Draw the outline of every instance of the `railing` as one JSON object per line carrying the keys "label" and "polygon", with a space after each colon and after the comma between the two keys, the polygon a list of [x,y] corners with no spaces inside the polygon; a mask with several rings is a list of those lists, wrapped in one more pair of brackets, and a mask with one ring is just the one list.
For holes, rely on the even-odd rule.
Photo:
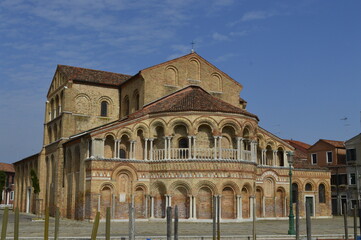
{"label": "railing", "polygon": [[196,159],[200,159],[205,160],[214,159],[214,149],[210,148],[197,148],[195,149],[194,150],[194,158]]}
{"label": "railing", "polygon": [[[165,149],[157,149],[152,152],[153,160],[178,159],[176,160],[189,159],[193,159],[208,160],[213,159],[234,160],[238,160],[238,153],[237,149],[221,149],[221,153],[219,149],[209,148],[201,148],[191,149],[190,153],[188,148],[170,148],[166,155]],[[241,160],[251,161],[251,151],[243,150],[241,156]]]}
{"label": "railing", "polygon": [[221,157],[222,159],[226,159],[230,160],[228,159],[236,160],[237,158],[237,149],[221,149],[222,153]]}
{"label": "railing", "polygon": [[251,151],[243,150],[243,152],[244,158],[243,156],[244,159],[242,160],[246,160],[251,161],[252,160],[251,157]]}
{"label": "railing", "polygon": [[153,160],[161,160],[165,159],[165,150],[163,149],[156,149],[158,150],[153,150]]}
{"label": "railing", "polygon": [[171,148],[170,151],[170,159],[188,159],[189,157],[189,148]]}

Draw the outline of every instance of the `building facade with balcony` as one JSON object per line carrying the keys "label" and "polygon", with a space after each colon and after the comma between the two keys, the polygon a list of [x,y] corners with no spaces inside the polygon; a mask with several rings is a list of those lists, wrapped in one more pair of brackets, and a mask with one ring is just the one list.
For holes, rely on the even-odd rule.
{"label": "building facade with balcony", "polygon": [[[257,116],[246,110],[246,102],[239,97],[243,86],[197,54],[192,53],[142,70],[132,76],[61,65],[58,66],[47,96],[44,130],[44,143],[42,151],[37,155],[35,165],[33,161],[35,155],[15,163],[16,170],[25,173],[31,168],[36,169],[41,185],[41,191],[38,197],[44,202],[44,207],[49,207],[52,215],[58,206],[62,216],[75,219],[93,219],[97,211],[105,218],[106,207],[110,207],[112,219],[128,219],[128,203],[134,203],[136,217],[144,219],[161,219],[165,217],[166,206],[178,206],[180,218],[195,221],[212,219],[213,196],[220,198],[221,219],[229,221],[246,221],[251,220],[254,206],[257,219],[285,218],[288,214],[289,202],[289,166],[287,153],[294,150],[291,145],[259,126]],[[315,217],[327,217],[331,215],[330,172],[326,170],[293,168],[293,183],[297,186],[301,212],[303,216],[305,199],[312,199],[313,213]],[[36,211],[30,206],[35,200],[26,181],[20,176],[16,182],[18,188],[23,190],[17,195],[16,205],[23,211]]]}

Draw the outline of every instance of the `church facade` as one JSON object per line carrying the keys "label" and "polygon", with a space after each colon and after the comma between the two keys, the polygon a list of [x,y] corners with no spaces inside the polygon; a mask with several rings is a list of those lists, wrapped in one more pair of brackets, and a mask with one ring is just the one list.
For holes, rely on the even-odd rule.
{"label": "church facade", "polygon": [[[266,219],[284,218],[288,216],[290,194],[289,171],[289,161],[294,148],[286,142],[259,126],[257,116],[245,110],[247,102],[240,97],[243,86],[196,53],[192,53],[142,70],[132,76],[89,69],[58,65],[47,96],[44,130],[44,143],[41,152],[15,163],[16,175],[16,191],[15,205],[25,212],[43,211],[47,206],[52,216],[58,206],[62,216],[73,219],[93,219],[98,211],[104,219],[107,206],[111,208],[112,219],[128,219],[128,203],[134,203],[136,219],[164,219],[167,206],[178,206],[180,218],[195,221],[212,219],[213,195],[220,199],[220,214],[223,221],[246,221],[252,219],[254,211],[257,218]],[[299,198],[301,215],[305,215],[305,202],[311,203],[313,217],[331,217],[330,171],[321,169],[303,169],[293,168],[293,198]],[[30,169],[36,170],[40,183],[40,193],[36,195],[31,190]]]}

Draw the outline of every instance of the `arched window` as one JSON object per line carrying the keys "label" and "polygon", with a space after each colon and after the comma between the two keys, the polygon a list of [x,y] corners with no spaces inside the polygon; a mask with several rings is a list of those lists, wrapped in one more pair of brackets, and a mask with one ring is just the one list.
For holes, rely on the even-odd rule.
{"label": "arched window", "polygon": [[126,151],[124,149],[120,149],[119,152],[119,158],[124,159],[126,158]]}
{"label": "arched window", "polygon": [[325,186],[324,184],[320,184],[319,187],[319,203],[326,203],[325,190]]}
{"label": "arched window", "polygon": [[129,98],[130,97],[126,96],[124,98],[124,113],[125,115],[129,115],[130,108],[129,103]]}
{"label": "arched window", "polygon": [[104,117],[106,117],[108,114],[108,102],[104,101],[102,101],[101,104],[101,110],[100,115]]}
{"label": "arched window", "polygon": [[312,191],[312,185],[309,183],[308,182],[305,186],[305,191]]}
{"label": "arched window", "polygon": [[293,183],[292,186],[292,202],[295,203],[297,202],[298,196],[298,185],[295,183]]}
{"label": "arched window", "polygon": [[181,138],[178,143],[180,149],[181,148],[188,148],[188,140],[185,138]]}
{"label": "arched window", "polygon": [[140,108],[140,98],[138,90],[135,90],[133,94],[134,102],[135,106],[133,107],[135,107],[135,111],[139,110]]}

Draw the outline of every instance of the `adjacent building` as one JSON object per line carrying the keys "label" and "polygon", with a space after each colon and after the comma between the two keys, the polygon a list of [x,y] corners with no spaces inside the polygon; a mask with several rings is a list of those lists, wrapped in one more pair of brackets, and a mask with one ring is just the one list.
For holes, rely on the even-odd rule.
{"label": "adjacent building", "polygon": [[2,193],[2,200],[0,204],[4,206],[13,207],[14,197],[15,185],[14,187],[15,171],[14,167],[12,164],[4,163],[0,163],[0,172],[6,173],[5,174],[5,181],[3,189],[1,189]]}
{"label": "adjacent building", "polygon": [[[252,219],[254,207],[257,218],[264,219],[284,218],[288,217],[290,187],[289,178],[289,168],[290,152],[295,151],[293,146],[259,126],[258,116],[246,110],[246,101],[240,97],[243,86],[196,53],[193,53],[141,70],[135,76],[62,65],[58,65],[48,92],[45,105],[44,142],[41,152],[14,164],[17,172],[16,183],[17,190],[16,204],[23,211],[34,212],[34,202],[43,202],[42,208],[49,207],[52,215],[59,206],[61,216],[74,219],[93,219],[98,211],[104,218],[106,208],[110,206],[113,219],[128,219],[128,204],[134,203],[136,219],[161,219],[165,217],[167,206],[178,206],[180,218],[192,221],[211,220],[214,196],[219,200],[222,221],[247,221]],[[294,167],[293,172],[293,181],[300,204],[301,215],[305,214],[304,202],[312,203],[312,214],[316,217],[331,217],[331,191],[330,174],[329,170],[300,168]],[[31,168],[37,172],[41,186],[41,193],[34,197],[29,176]]]}
{"label": "adjacent building", "polygon": [[332,213],[338,215],[343,214],[343,205],[347,203],[348,185],[348,181],[346,159],[346,151],[345,146],[343,141],[328,140],[324,139],[320,139],[314,144],[308,148],[308,160],[311,165],[327,168],[331,170],[331,179],[332,201]]}
{"label": "adjacent building", "polygon": [[346,141],[345,140],[346,154],[347,170],[348,180],[348,196],[350,209],[354,207],[358,203],[360,203],[360,185],[361,163],[361,133]]}

